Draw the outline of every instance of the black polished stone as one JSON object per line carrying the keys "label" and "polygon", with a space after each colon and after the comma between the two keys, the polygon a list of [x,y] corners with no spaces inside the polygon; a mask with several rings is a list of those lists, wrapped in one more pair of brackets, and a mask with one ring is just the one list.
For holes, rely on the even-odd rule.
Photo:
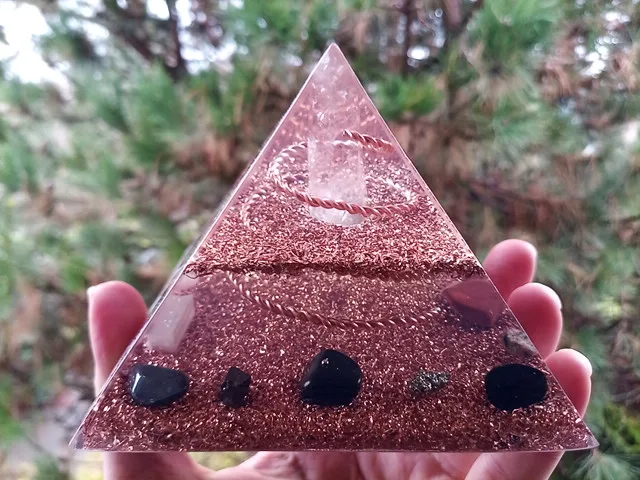
{"label": "black polished stone", "polygon": [[412,393],[419,395],[427,394],[443,388],[450,381],[450,374],[445,372],[433,372],[420,369],[415,376],[409,383],[409,388]]}
{"label": "black polished stone", "polygon": [[362,382],[362,372],[358,364],[353,359],[341,352],[335,350],[327,349],[320,352],[309,364],[301,381],[301,393],[302,399],[305,403],[322,406],[342,406],[350,404],[360,391]]}
{"label": "black polished stone", "polygon": [[133,367],[129,374],[129,382],[130,394],[135,403],[148,407],[158,407],[167,406],[175,402],[187,393],[189,386],[189,377],[184,373],[178,370],[151,365],[138,364]]}
{"label": "black polished stone", "polygon": [[221,386],[219,398],[224,405],[233,408],[238,408],[248,405],[249,393],[251,381],[251,376],[247,373],[236,367],[231,367],[227,374],[225,379]]}
{"label": "black polished stone", "polygon": [[530,406],[543,401],[548,391],[548,384],[546,376],[542,371],[530,366],[519,364],[508,364],[493,368],[486,376],[485,383],[487,395],[490,403],[499,409],[509,411]]}

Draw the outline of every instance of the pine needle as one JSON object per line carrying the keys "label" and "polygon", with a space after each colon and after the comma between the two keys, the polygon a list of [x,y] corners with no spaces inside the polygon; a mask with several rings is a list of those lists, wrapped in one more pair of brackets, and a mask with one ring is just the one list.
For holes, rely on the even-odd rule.
{"label": "pine needle", "polygon": [[596,450],[582,462],[575,472],[575,477],[579,479],[590,480],[637,480],[640,476],[640,457],[629,456],[605,453]]}

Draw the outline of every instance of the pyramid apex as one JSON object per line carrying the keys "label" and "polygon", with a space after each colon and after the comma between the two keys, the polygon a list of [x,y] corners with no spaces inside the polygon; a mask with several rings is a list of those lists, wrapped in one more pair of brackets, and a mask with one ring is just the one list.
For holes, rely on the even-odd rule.
{"label": "pyramid apex", "polygon": [[331,60],[336,61],[336,60],[342,63],[349,64],[348,60],[343,52],[336,42],[331,42],[329,46],[325,50],[318,64],[321,65],[327,63]]}
{"label": "pyramid apex", "polygon": [[330,52],[338,52],[342,54],[342,51],[338,45],[335,41],[332,41],[327,48],[326,47],[325,53]]}

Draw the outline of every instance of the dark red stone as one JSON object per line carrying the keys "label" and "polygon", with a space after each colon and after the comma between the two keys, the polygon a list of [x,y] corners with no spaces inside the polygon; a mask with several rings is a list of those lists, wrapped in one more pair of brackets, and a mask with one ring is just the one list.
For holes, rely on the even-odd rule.
{"label": "dark red stone", "polygon": [[505,303],[493,284],[489,279],[470,279],[456,283],[446,288],[443,292],[444,297],[455,311],[461,316],[463,321],[471,325],[478,326],[482,328],[492,328],[505,308]]}

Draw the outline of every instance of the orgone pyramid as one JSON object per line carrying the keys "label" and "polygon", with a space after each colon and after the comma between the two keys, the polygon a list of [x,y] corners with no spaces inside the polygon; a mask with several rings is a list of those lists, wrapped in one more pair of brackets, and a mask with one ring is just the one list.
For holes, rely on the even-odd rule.
{"label": "orgone pyramid", "polygon": [[97,398],[71,443],[78,448],[121,451],[318,450],[475,451],[537,451],[582,449],[597,446],[596,441],[477,260],[396,141],[337,46],[328,48],[293,104],[199,242],[188,252],[150,311],[147,324],[128,349]]}

